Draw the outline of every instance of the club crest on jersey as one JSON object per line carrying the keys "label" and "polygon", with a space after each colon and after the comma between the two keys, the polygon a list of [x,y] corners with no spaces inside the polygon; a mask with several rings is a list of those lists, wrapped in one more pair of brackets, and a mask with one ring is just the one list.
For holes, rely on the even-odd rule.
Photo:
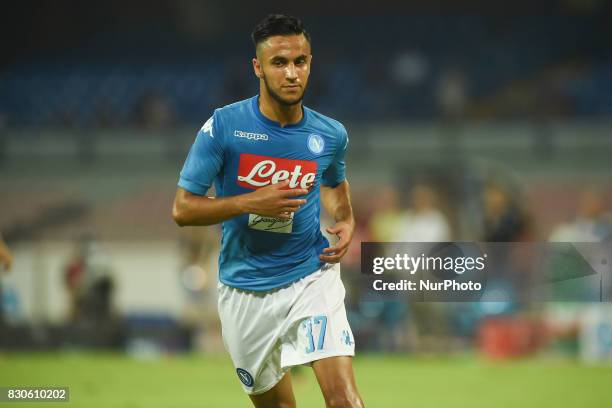
{"label": "club crest on jersey", "polygon": [[253,190],[272,184],[279,183],[289,179],[289,188],[293,189],[295,188],[310,189],[314,183],[316,177],[317,167],[317,161],[297,160],[279,158],[243,153],[240,156],[237,180],[238,185]]}
{"label": "club crest on jersey", "polygon": [[309,150],[313,153],[318,155],[319,154],[323,152],[325,144],[324,140],[320,135],[316,134],[311,134],[308,138],[307,145]]}

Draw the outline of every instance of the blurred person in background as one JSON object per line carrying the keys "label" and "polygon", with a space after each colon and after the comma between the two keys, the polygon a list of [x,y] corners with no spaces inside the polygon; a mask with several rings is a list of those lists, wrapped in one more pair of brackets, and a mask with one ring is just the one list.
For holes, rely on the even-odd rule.
{"label": "blurred person in background", "polygon": [[595,189],[590,189],[583,192],[579,199],[579,205],[576,216],[570,221],[563,223],[557,226],[550,235],[549,240],[553,242],[601,242],[609,240],[612,236],[612,224],[610,218],[605,212],[604,200],[601,193]]}
{"label": "blurred person in background", "polygon": [[373,213],[369,224],[371,237],[374,241],[383,242],[390,242],[401,241],[401,235],[403,226],[403,212],[399,205],[398,193],[396,188],[389,185],[382,187],[377,195],[377,199],[374,204]]}
{"label": "blurred person in background", "polygon": [[7,272],[11,270],[13,260],[11,252],[5,242],[1,234],[0,235],[0,266],[2,266],[3,270]]}
{"label": "blurred person in background", "polygon": [[[403,213],[399,225],[399,242],[446,242],[451,240],[451,230],[446,216],[440,209],[437,192],[429,185],[424,183],[417,183],[411,189],[409,194],[410,200],[410,205]],[[435,302],[410,302],[408,314],[396,314],[396,319],[410,317],[411,323],[409,336],[404,336],[405,340],[410,342],[413,348],[422,351],[447,351],[449,333],[447,312],[444,304]],[[403,327],[399,322],[395,325],[399,328]]]}
{"label": "blurred person in background", "polygon": [[76,242],[76,248],[65,268],[64,281],[69,294],[71,307],[70,314],[71,320],[76,323],[89,322],[110,322],[113,318],[112,300],[114,289],[114,280],[108,256],[94,239],[90,237],[83,237]]}
{"label": "blurred person in background", "polygon": [[452,67],[442,72],[434,90],[434,95],[437,105],[438,112],[441,117],[439,138],[440,142],[441,154],[446,160],[451,161],[459,160],[463,155],[461,151],[463,144],[460,142],[463,137],[464,125],[468,103],[468,82],[467,77],[463,70],[456,67]]}
{"label": "blurred person in background", "polygon": [[74,251],[64,269],[64,281],[69,297],[70,306],[69,317],[71,321],[77,321],[79,317],[81,299],[83,295],[84,278],[86,270],[86,256],[87,250],[85,241],[77,240]]}
{"label": "blurred person in background", "polygon": [[150,130],[164,130],[170,128],[175,121],[175,116],[171,105],[168,99],[164,95],[163,93],[155,90],[151,90],[144,93],[137,105],[137,112],[138,124],[144,128]]}
{"label": "blurred person in background", "polygon": [[[489,181],[483,189],[484,221],[482,242],[525,242],[534,240],[534,234],[532,222],[527,212],[523,207],[522,198],[516,186],[504,184],[498,181]],[[522,254],[525,248],[521,246],[515,246],[512,251],[494,251],[489,254],[489,261],[498,263],[508,267],[496,269],[491,279],[506,290],[513,301],[518,301],[517,295],[527,293],[530,285],[534,270],[526,265],[531,264],[532,257]],[[528,308],[529,304],[522,304],[522,308]]]}
{"label": "blurred person in background", "polygon": [[467,79],[463,71],[457,68],[452,68],[443,72],[437,85],[436,95],[439,111],[443,119],[447,122],[454,122],[462,119],[465,113],[468,100],[468,86]]}
{"label": "blurred person in background", "polygon": [[223,347],[221,343],[219,318],[216,312],[217,290],[218,281],[215,275],[216,269],[216,252],[218,254],[217,229],[190,228],[181,239],[180,243],[183,261],[179,271],[179,280],[186,296],[181,319],[183,324],[191,329],[195,345],[202,350],[209,351],[222,351]]}
{"label": "blurred person in background", "polygon": [[[487,286],[495,291],[501,298],[495,303],[483,302],[479,303],[478,313],[480,318],[477,322],[478,343],[486,353],[497,356],[518,355],[533,352],[540,343],[541,335],[538,324],[531,324],[540,313],[541,303],[533,302],[531,295],[534,285],[534,280],[539,272],[537,258],[534,254],[532,246],[519,245],[500,246],[493,244],[487,247],[488,262],[497,267],[488,269]],[[481,199],[484,209],[483,232],[482,238],[483,244],[505,242],[509,243],[533,241],[534,237],[532,222],[526,210],[518,187],[505,180],[494,179],[489,181],[483,186]],[[524,341],[516,341],[516,332],[521,332]]]}
{"label": "blurred person in background", "polygon": [[[599,272],[599,276],[577,276],[584,279],[571,279],[571,286],[562,284],[551,287],[551,297],[562,301],[546,303],[545,317],[550,333],[550,340],[562,350],[571,352],[580,339],[584,340],[588,337],[583,333],[594,332],[592,325],[598,324],[597,320],[593,320],[592,314],[597,310],[601,310],[603,315],[607,315],[610,311],[605,307],[606,300],[612,291],[612,281],[609,268],[601,261],[609,256],[609,245],[590,245],[585,248],[581,243],[598,243],[605,242],[610,243],[612,238],[612,221],[606,211],[604,198],[601,191],[595,187],[583,190],[578,198],[578,207],[572,219],[559,224],[554,228],[549,237],[549,242],[566,243],[577,243],[582,251],[580,256],[585,258],[594,271]],[[580,269],[572,262],[572,258],[564,257],[551,264],[551,268],[558,270],[577,270],[580,274]],[[587,355],[597,349],[586,343],[580,346],[582,353]],[[600,297],[600,303],[592,303],[593,295],[598,293]],[[579,299],[584,302],[568,302],[563,300],[569,295],[572,300]]]}
{"label": "blurred person in background", "polygon": [[517,193],[512,193],[500,184],[495,182],[488,182],[483,190],[484,222],[483,242],[506,242],[527,241],[532,238],[532,232],[529,218],[520,203]]}
{"label": "blurred person in background", "polygon": [[[345,157],[349,136],[343,124],[301,105],[310,72],[312,54],[309,35],[297,18],[283,15],[270,15],[257,25],[252,35],[256,56],[252,61],[254,73],[259,79],[259,95],[216,110],[199,132],[181,172],[172,213],[179,226],[204,226],[222,223],[223,230],[221,254],[219,260],[219,312],[226,346],[244,390],[256,407],[292,407],[296,405],[290,374],[291,366],[311,364],[327,406],[364,407],[355,383],[351,358],[354,354],[354,341],[344,305],[345,289],[340,276],[339,262],[347,252],[355,227],[348,182],[345,176]],[[320,211],[321,203],[336,223],[326,230],[340,239],[332,246],[320,231]],[[217,197],[205,196],[214,181]]]}
{"label": "blurred person in background", "polygon": [[437,194],[433,188],[425,184],[417,184],[412,189],[410,193],[410,207],[404,212],[399,225],[399,241],[410,242],[445,242],[451,240],[451,230],[447,218],[440,208]]}
{"label": "blurred person in background", "polygon": [[[0,233],[0,275],[4,273],[8,273],[11,269],[13,260],[11,252],[3,239],[2,235]],[[2,276],[0,276],[0,328],[3,326],[4,322],[3,303],[4,305],[3,299]]]}
{"label": "blurred person in background", "polygon": [[[549,237],[549,242],[582,243],[612,243],[612,222],[610,215],[606,213],[604,198],[601,191],[595,188],[590,188],[582,191],[578,200],[578,207],[576,213],[570,221],[562,223],[553,229]],[[598,280],[575,280],[572,288],[575,293],[579,293],[581,286],[585,297],[589,299],[589,294],[600,290],[599,285],[603,285],[601,290],[607,293],[612,289],[612,279],[607,279],[605,273],[601,276],[602,282]],[[601,259],[607,258],[607,248],[605,245],[594,251],[581,254],[593,265],[602,266]]]}

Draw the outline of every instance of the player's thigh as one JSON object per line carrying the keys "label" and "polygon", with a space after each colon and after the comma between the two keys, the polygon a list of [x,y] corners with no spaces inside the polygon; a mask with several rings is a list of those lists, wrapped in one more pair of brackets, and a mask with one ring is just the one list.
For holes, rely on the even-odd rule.
{"label": "player's thigh", "polygon": [[328,407],[364,407],[356,385],[352,363],[352,357],[348,356],[338,356],[321,359],[313,362],[312,367]]}
{"label": "player's thigh", "polygon": [[293,391],[290,372],[287,372],[279,382],[271,389],[259,395],[249,395],[253,403],[256,408],[296,408],[296,403]]}

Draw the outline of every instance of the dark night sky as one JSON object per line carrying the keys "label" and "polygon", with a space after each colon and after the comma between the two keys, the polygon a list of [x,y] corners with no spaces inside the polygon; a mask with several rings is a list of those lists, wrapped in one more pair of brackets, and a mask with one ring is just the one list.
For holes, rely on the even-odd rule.
{"label": "dark night sky", "polygon": [[[363,2],[335,2],[316,0],[301,3],[272,0],[265,2],[228,0],[222,2],[185,0],[163,1],[60,1],[51,2],[45,1],[28,1],[12,2],[11,6],[4,9],[0,16],[0,66],[5,66],[18,58],[34,56],[43,57],[65,52],[80,46],[101,33],[124,33],[139,27],[154,27],[162,32],[174,32],[187,40],[198,41],[221,39],[238,26],[247,25],[247,29],[240,28],[239,32],[249,31],[254,24],[254,16],[263,16],[271,12],[282,12],[296,15],[306,20],[310,18],[350,15],[377,15],[409,13],[468,13],[485,14],[497,19],[510,19],[516,15],[567,13],[598,14],[602,29],[612,26],[609,2],[589,2],[600,6],[589,8],[567,6],[573,4],[584,4],[576,0],[548,0],[535,2],[520,0],[503,3],[480,0],[458,2],[453,0],[419,0],[410,2],[390,0],[382,0]],[[200,27],[200,31],[189,28]]]}

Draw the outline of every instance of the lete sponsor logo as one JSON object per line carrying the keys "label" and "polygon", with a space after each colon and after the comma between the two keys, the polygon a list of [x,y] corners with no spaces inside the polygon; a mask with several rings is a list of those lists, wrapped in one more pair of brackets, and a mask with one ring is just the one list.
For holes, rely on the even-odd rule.
{"label": "lete sponsor logo", "polygon": [[238,173],[238,185],[250,189],[257,189],[271,184],[275,184],[289,179],[289,188],[300,188],[309,189],[313,184],[316,176],[317,168],[317,162],[313,161],[285,159],[242,153],[240,159]]}

